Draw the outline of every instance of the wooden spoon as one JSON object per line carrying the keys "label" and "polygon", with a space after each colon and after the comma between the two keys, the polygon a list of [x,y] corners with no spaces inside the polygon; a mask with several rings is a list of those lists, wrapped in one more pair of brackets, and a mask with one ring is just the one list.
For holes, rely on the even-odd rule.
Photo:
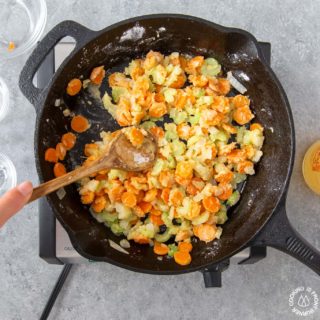
{"label": "wooden spoon", "polygon": [[116,169],[121,169],[127,171],[142,171],[151,167],[154,163],[156,159],[157,149],[156,141],[153,135],[149,133],[144,138],[143,144],[138,148],[134,147],[124,134],[120,133],[111,143],[105,154],[89,165],[80,167],[62,176],[44,183],[33,189],[33,193],[28,203],[29,203],[41,197],[51,193],[61,188],[77,181],[83,178],[100,171],[113,168]]}

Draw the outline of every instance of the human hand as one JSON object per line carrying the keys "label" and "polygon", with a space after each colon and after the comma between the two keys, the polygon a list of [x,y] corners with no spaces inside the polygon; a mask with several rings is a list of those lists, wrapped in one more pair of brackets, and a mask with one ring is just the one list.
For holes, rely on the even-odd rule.
{"label": "human hand", "polygon": [[0,199],[0,228],[5,224],[7,220],[20,210],[22,209],[24,205],[28,202],[29,199],[32,194],[33,189],[32,182],[26,181],[16,187],[10,190],[3,195]]}

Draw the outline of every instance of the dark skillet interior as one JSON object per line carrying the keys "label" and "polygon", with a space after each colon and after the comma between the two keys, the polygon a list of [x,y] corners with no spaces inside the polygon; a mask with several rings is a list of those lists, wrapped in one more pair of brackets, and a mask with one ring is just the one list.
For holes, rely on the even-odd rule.
{"label": "dark skillet interior", "polygon": [[[283,192],[288,175],[292,149],[292,126],[289,109],[283,90],[273,74],[261,60],[254,37],[240,30],[224,28],[203,20],[191,17],[168,15],[159,15],[133,19],[117,24],[97,33],[95,38],[71,57],[67,62],[56,74],[44,104],[43,111],[38,117],[36,137],[38,171],[42,181],[53,179],[52,166],[43,160],[45,149],[56,145],[64,133],[70,130],[70,119],[64,117],[61,111],[53,106],[55,99],[62,97],[69,79],[83,75],[86,79],[93,67],[104,64],[108,72],[123,69],[124,65],[132,59],[145,54],[152,49],[167,54],[176,51],[193,55],[213,56],[219,60],[226,70],[230,70],[241,79],[241,74],[246,76],[248,80],[241,80],[248,90],[256,118],[266,128],[265,133],[264,156],[256,168],[256,175],[249,178],[239,204],[229,215],[230,219],[223,227],[223,234],[221,239],[208,244],[196,242],[192,253],[193,259],[189,267],[181,267],[169,259],[157,260],[150,247],[132,244],[129,256],[110,248],[107,238],[119,243],[119,239],[103,225],[94,220],[86,207],[81,204],[75,185],[67,187],[67,195],[60,201],[55,193],[49,196],[49,202],[58,218],[68,232],[75,247],[81,254],[93,260],[105,261],[138,271],[156,273],[179,273],[196,270],[224,259],[242,247],[257,233],[272,214]],[[118,126],[108,113],[95,103],[90,106],[85,102],[88,98],[87,94],[83,93],[75,98],[64,97],[66,103],[73,113],[86,115],[92,125],[87,133],[79,135],[76,146],[68,155],[66,163],[69,170],[82,163],[83,147],[85,143],[99,139],[99,133],[102,129],[114,131]],[[133,34],[143,33],[141,38],[121,41],[121,35],[135,26]]]}

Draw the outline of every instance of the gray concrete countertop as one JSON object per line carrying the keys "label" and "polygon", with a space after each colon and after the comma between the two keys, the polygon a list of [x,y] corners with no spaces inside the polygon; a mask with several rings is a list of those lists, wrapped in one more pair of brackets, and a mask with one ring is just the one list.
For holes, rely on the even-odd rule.
{"label": "gray concrete countertop", "polygon": [[[296,129],[297,149],[295,165],[288,196],[287,207],[289,218],[300,233],[316,247],[320,249],[320,199],[307,188],[302,178],[301,165],[304,153],[309,145],[320,137],[320,114],[319,110],[320,92],[319,72],[320,68],[320,2],[311,0],[303,1],[244,1],[240,0],[206,1],[171,0],[147,1],[140,0],[130,1],[47,0],[48,20],[45,33],[62,20],[71,19],[96,30],[126,18],[144,14],[165,12],[190,14],[228,26],[243,28],[255,35],[258,40],[272,42],[272,66],[287,93],[292,108]],[[205,289],[201,273],[164,277],[138,274],[106,264],[79,265],[74,268],[52,311],[50,319],[217,319],[229,320],[234,319],[260,320],[279,319],[299,319],[291,312],[288,302],[290,293],[299,286],[311,287],[317,292],[320,300],[320,281],[317,275],[299,262],[280,252],[269,248],[267,258],[257,264],[231,267],[223,275],[223,288]],[[38,319],[62,266],[49,265],[38,257],[38,217],[37,206],[34,202],[12,219],[0,233],[0,320]],[[10,156],[16,166],[19,182],[28,179],[37,184],[37,175],[34,162],[33,141],[35,114],[33,107],[23,96],[17,87],[18,77],[27,55],[8,61],[0,61],[0,74],[6,81],[11,91],[10,112],[6,119],[0,123],[0,136],[1,151]],[[306,319],[320,319],[319,311]]]}

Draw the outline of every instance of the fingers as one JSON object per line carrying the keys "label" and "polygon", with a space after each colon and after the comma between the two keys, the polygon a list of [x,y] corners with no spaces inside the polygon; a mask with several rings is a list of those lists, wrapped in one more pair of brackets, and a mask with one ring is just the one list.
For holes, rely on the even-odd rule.
{"label": "fingers", "polygon": [[10,190],[6,193],[0,198],[0,227],[2,227],[7,220],[21,209],[22,209],[29,199],[32,193],[33,189],[32,183],[28,181],[22,183],[16,187]]}

